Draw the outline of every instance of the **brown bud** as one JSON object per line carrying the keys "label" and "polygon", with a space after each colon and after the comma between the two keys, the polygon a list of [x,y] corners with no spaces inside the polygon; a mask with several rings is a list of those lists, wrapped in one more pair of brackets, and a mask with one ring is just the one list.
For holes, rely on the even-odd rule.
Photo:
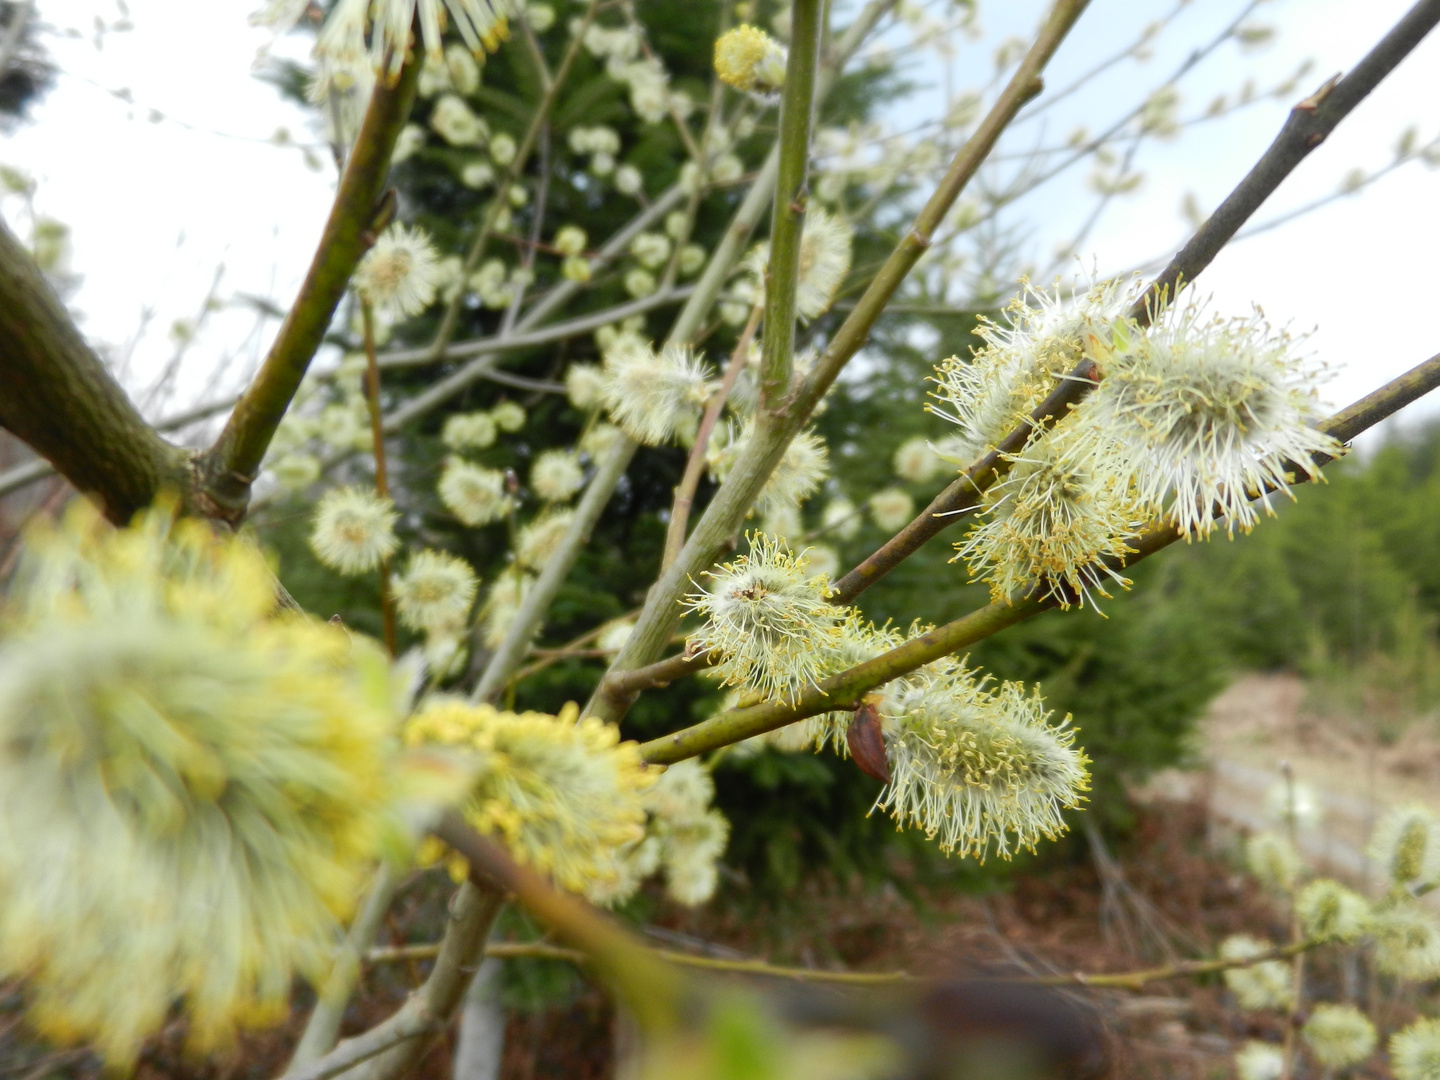
{"label": "brown bud", "polygon": [[887,784],[891,778],[888,760],[886,756],[879,714],[874,700],[867,698],[857,710],[846,731],[847,744],[851,755],[860,769],[867,775]]}

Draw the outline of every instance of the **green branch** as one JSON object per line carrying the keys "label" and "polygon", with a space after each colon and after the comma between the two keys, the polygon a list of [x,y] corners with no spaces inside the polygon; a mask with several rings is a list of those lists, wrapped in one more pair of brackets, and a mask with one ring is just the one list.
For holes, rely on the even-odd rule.
{"label": "green branch", "polygon": [[[1059,604],[1049,589],[1036,586],[1013,598],[992,603],[951,622],[914,637],[898,647],[807,689],[791,704],[773,701],[727,711],[693,726],[642,744],[641,753],[650,763],[667,764],[714,750],[821,713],[853,707],[872,689],[987,638]],[[1440,358],[1438,354],[1320,424],[1321,430],[1344,443],[1440,385]],[[1157,520],[1131,541],[1132,554],[1114,564],[1116,569],[1127,568],[1182,538],[1173,526]],[[1296,484],[1307,479],[1307,473],[1297,470]],[[1322,455],[1316,461],[1321,466],[1330,460]]]}
{"label": "green branch", "polygon": [[1042,72],[1088,5],[1090,0],[1057,0],[1037,37],[994,105],[952,162],[940,184],[915,219],[909,232],[902,238],[817,361],[798,397],[799,410],[808,417],[848,361],[865,344],[875,323],[901,284],[931,244],[935,231],[1022,107],[1043,91]]}
{"label": "green branch", "polygon": [[[47,280],[19,240],[0,221],[0,409],[0,424],[44,457],[79,490],[95,497],[111,520],[122,525],[167,489],[182,495],[190,489],[189,454],[165,441],[143,418],[97,355],[91,350]],[[22,477],[45,475],[40,467],[29,466]]]}
{"label": "green branch", "polygon": [[372,232],[396,139],[410,112],[417,88],[420,61],[407,62],[396,85],[376,84],[356,144],[347,162],[328,221],[304,283],[259,372],[238,403],[219,439],[199,460],[198,497],[211,516],[237,524],[245,515],[252,485],[272,439],[325,335],[357,264],[375,240]]}
{"label": "green branch", "polygon": [[796,0],[792,7],[792,34],[779,117],[778,166],[771,230],[769,260],[765,275],[765,317],[760,368],[760,411],[770,411],[788,395],[795,339],[796,297],[801,269],[801,244],[808,198],[807,181],[824,5],[822,0]]}

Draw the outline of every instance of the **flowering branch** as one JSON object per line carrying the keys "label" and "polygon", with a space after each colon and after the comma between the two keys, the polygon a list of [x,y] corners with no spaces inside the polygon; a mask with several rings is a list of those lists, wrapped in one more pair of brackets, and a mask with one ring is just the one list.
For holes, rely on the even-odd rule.
{"label": "flowering branch", "polygon": [[[1279,134],[1251,170],[1133,304],[1128,317],[1145,327],[1185,284],[1193,282],[1292,171],[1418,43],[1440,19],[1440,3],[1427,0],[1416,5],[1343,79],[1332,79],[1293,108]],[[1095,386],[1095,366],[1087,358],[1061,378],[1054,392],[1032,412],[1031,420],[1012,431],[1003,442],[950,484],[908,525],[836,583],[836,603],[848,603],[967,511],[977,507],[985,491],[1009,472],[1008,457],[1023,448],[1037,429],[1052,427]]]}
{"label": "flowering branch", "polygon": [[[975,643],[1059,604],[1055,591],[1036,586],[1010,598],[990,604],[952,622],[920,634],[896,648],[804,690],[790,704],[775,701],[729,710],[691,727],[642,744],[641,750],[647,762],[667,764],[713,750],[821,713],[853,707],[871,689]],[[1440,385],[1440,358],[1438,354],[1331,417],[1318,429],[1344,443]],[[1172,544],[1184,534],[1168,522],[1155,522],[1128,543],[1132,553],[1117,562],[1117,569],[1127,567]],[[1307,470],[1296,468],[1295,484],[1309,478]],[[1317,454],[1316,465],[1324,465],[1330,458]]]}
{"label": "flowering branch", "polygon": [[1019,109],[1041,91],[1040,73],[1086,6],[1089,0],[1058,0],[1042,31],[985,121],[956,157],[941,184],[815,364],[814,370],[782,411],[749,442],[674,563],[652,588],[637,627],[586,709],[611,723],[620,720],[633,698],[615,693],[613,680],[621,673],[654,661],[681,615],[675,602],[693,576],[711,565],[738,527],[790,443],[834,379],[863,344],[884,307],[926,248],[933,232]]}
{"label": "flowering branch", "polygon": [[[522,659],[526,646],[598,519],[639,445],[626,435],[617,442],[590,483],[565,534],[526,597],[473,692],[471,700],[482,701],[496,693]],[[687,344],[694,338],[741,253],[744,245],[774,193],[781,149],[778,143],[757,175],[670,332],[667,341],[671,344]],[[853,23],[824,71],[817,94],[823,93],[878,19],[896,0],[873,0]],[[648,601],[635,631],[615,662],[619,666],[643,629],[652,604]],[[667,625],[652,647],[657,651],[665,646],[671,629]],[[651,601],[669,579],[666,574],[651,594]]]}
{"label": "flowering branch", "polygon": [[216,443],[197,460],[199,496],[209,516],[237,524],[245,515],[252,485],[271,441],[302,380],[360,260],[374,240],[377,213],[384,213],[381,195],[396,140],[410,112],[418,84],[419,61],[407,63],[393,87],[378,81],[356,142],[340,182],[333,207],[305,281],[258,374],[240,400]]}

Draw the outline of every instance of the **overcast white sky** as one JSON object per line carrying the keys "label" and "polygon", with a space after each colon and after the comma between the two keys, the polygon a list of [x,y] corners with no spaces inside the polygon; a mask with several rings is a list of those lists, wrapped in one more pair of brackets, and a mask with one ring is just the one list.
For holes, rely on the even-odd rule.
{"label": "overcast white sky", "polygon": [[[301,143],[314,142],[309,118],[252,75],[252,59],[267,36],[245,24],[258,0],[130,0],[134,31],[106,36],[102,50],[86,39],[48,39],[63,74],[28,125],[0,144],[0,162],[25,168],[39,179],[37,207],[74,228],[74,269],[85,276],[74,303],[92,340],[125,349],[148,306],[156,311],[128,382],[137,392],[170,355],[169,326],[199,310],[218,264],[226,266],[220,295],[257,294],[289,302],[328,211],[335,175],[323,147],[317,172],[298,149],[269,142],[280,127]],[[1411,164],[1362,193],[1225,251],[1201,280],[1220,308],[1244,311],[1255,300],[1273,320],[1316,331],[1311,348],[1338,371],[1325,396],[1341,404],[1440,350],[1440,332],[1426,316],[1440,294],[1440,263],[1435,256],[1439,173]],[[1193,190],[1208,211],[1231,189],[1274,136],[1286,107],[1268,102],[1221,124],[1208,125],[1142,154],[1137,164],[1147,175],[1140,192],[1111,209],[1085,248],[1104,272],[1122,269],[1172,251],[1187,235],[1179,210],[1184,191]],[[1291,0],[1264,5],[1259,17],[1282,28],[1278,44],[1256,57],[1223,51],[1187,86],[1181,115],[1199,112],[1216,90],[1236,90],[1246,70],[1276,82],[1308,56],[1317,61],[1301,95],[1330,73],[1347,70],[1410,5],[1406,0]],[[1258,220],[1333,191],[1350,168],[1383,166],[1403,128],[1414,122],[1423,142],[1440,133],[1440,35],[1433,35],[1287,182]],[[1055,112],[1051,135],[1063,136],[1078,119],[1130,103],[1240,8],[1239,0],[1194,0],[1146,65],[1126,64]],[[1062,86],[1170,5],[1148,0],[1096,0],[1051,67],[1050,86]],[[254,322],[249,313],[221,313],[186,359],[182,395],[198,396],[219,358],[239,350]],[[1088,205],[1078,173],[1049,185],[1024,206],[1044,247],[1065,237]],[[1038,0],[1003,4],[981,2],[988,38],[961,53],[982,72],[999,36],[1031,30],[1043,6]],[[116,18],[115,0],[39,0],[40,17],[54,25],[89,28],[94,17]],[[3,206],[12,223],[25,227],[18,203]],[[113,96],[124,88],[134,104]]]}

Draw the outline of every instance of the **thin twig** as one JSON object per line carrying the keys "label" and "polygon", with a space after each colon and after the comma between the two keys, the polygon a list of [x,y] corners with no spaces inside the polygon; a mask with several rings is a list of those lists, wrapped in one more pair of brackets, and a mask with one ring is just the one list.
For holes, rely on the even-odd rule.
{"label": "thin twig", "polygon": [[[380,397],[380,376],[376,353],[372,307],[363,297],[360,303],[362,316],[363,338],[366,366],[364,382],[364,394],[370,421],[377,493],[383,499],[389,499],[389,490]],[[388,554],[380,562],[380,594],[383,641],[388,654],[393,658],[397,653],[394,603],[391,586],[391,563]]]}
{"label": "thin twig", "polygon": [[[1139,991],[1152,982],[1214,974],[1267,962],[1295,958],[1326,943],[1319,939],[1307,939],[1245,957],[1183,961],[1129,972],[1097,973],[1073,972],[1054,975],[989,976],[981,980],[1035,985],[1122,989]],[[849,972],[775,965],[763,960],[718,958],[664,949],[656,949],[636,943],[631,947],[644,950],[661,960],[678,965],[722,973],[750,975],[804,982],[867,986],[924,981],[924,977],[901,971],[871,972]],[[548,959],[585,965],[589,959],[586,952],[542,942],[491,944],[486,947],[486,957]],[[432,958],[440,950],[437,944],[371,950],[365,959],[372,964]]]}
{"label": "thin twig", "polygon": [[661,565],[662,574],[674,560],[683,546],[694,497],[706,464],[706,453],[711,436],[738,377],[746,366],[750,345],[764,309],[756,304],[732,352],[721,383],[711,397],[701,421],[680,482],[676,489]]}

